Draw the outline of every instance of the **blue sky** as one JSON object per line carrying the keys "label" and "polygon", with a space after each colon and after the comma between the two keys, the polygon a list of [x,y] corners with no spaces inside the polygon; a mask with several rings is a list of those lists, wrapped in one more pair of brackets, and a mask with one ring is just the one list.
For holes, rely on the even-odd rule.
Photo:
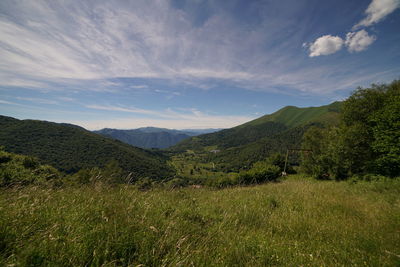
{"label": "blue sky", "polygon": [[23,119],[35,119],[74,123],[90,129],[98,129],[106,127],[126,129],[150,126],[173,128],[227,128],[275,111],[287,105],[304,106],[318,106],[344,99],[358,86],[368,86],[372,83],[389,82],[400,77],[400,0],[341,0],[331,1],[309,0],[300,1],[286,0],[277,1],[249,0],[157,0],[113,1],[109,0],[59,1],[1,0],[0,5],[0,114]]}

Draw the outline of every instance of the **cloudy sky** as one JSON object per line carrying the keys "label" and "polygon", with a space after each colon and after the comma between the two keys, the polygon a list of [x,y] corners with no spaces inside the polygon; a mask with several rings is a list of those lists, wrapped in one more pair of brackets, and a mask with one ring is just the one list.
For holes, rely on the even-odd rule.
{"label": "cloudy sky", "polygon": [[130,129],[145,126],[154,126],[170,128],[224,128],[234,126],[289,105],[304,106],[317,106],[344,99],[357,87],[400,79],[400,0],[338,0],[332,1],[310,0],[229,0],[128,0],[114,1],[110,0],[80,1],[1,0],[0,5],[0,114],[23,119],[36,119],[74,123],[90,129],[97,129],[105,127]]}

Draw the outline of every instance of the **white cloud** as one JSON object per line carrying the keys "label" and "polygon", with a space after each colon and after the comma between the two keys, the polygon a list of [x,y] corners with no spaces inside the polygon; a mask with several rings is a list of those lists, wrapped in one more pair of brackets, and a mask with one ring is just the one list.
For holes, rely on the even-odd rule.
{"label": "white cloud", "polygon": [[53,101],[55,100],[41,98],[31,97],[16,97],[14,98],[20,100],[30,102],[37,104],[43,104],[48,105],[46,104],[53,105],[57,105],[60,103],[57,101]]}
{"label": "white cloud", "polygon": [[400,1],[398,0],[372,0],[372,1],[365,12],[367,16],[367,17],[362,20],[354,26],[353,25],[353,30],[362,27],[367,27],[380,21],[386,17],[388,15],[397,9],[400,5]]}
{"label": "white cloud", "polygon": [[64,102],[71,102],[76,101],[76,99],[69,97],[58,97],[56,98]]}
{"label": "white cloud", "polygon": [[[261,18],[261,22],[250,31],[248,26],[237,20],[237,18],[220,9],[215,9],[201,25],[193,24],[193,14],[172,7],[169,1],[115,1],[97,0],[88,5],[86,1],[67,2],[63,1],[22,1],[2,0],[0,6],[0,86],[34,86],[51,90],[73,87],[73,90],[114,91],[123,90],[147,90],[145,83],[147,78],[155,78],[174,83],[178,86],[186,85],[207,90],[213,87],[221,80],[230,85],[256,90],[271,90],[275,87],[302,84],[310,78],[296,74],[298,68],[304,69],[309,67],[301,65],[303,59],[294,55],[303,32],[292,30],[299,26],[297,20],[287,20],[288,15],[293,15],[302,4],[292,9],[284,7],[279,16]],[[116,84],[115,78],[143,78],[139,84],[128,86]],[[281,79],[282,73],[286,76],[292,74],[291,79]],[[210,3],[210,10],[217,3]],[[307,87],[312,91],[313,87],[308,83]],[[7,73],[7,77],[1,78],[3,73]],[[286,34],[291,29],[290,37]],[[277,39],[281,40],[277,46]],[[320,84],[317,89],[322,90]],[[98,81],[110,81],[102,83]]]}
{"label": "white cloud", "polygon": [[18,105],[18,104],[11,102],[3,100],[0,99],[0,104],[13,105]]}
{"label": "white cloud", "polygon": [[110,111],[125,112],[134,113],[148,115],[154,115],[163,117],[166,114],[157,112],[150,110],[143,109],[132,107],[120,107],[112,106],[92,105],[86,105],[85,107],[89,109],[92,109]]}
{"label": "white cloud", "polygon": [[359,52],[364,50],[376,40],[376,37],[374,36],[369,35],[365,30],[361,30],[357,32],[351,32],[347,33],[346,38],[345,44],[348,48],[349,52]]}
{"label": "white cloud", "polygon": [[[249,49],[256,53],[258,34],[249,34],[243,29],[233,26],[234,22],[220,15],[211,16],[202,27],[194,27],[188,14],[170,6],[168,1],[137,1],[130,3],[99,1],[92,5],[76,2],[69,4],[62,2],[47,3],[43,2],[22,2],[14,3],[5,1],[0,12],[7,15],[0,17],[0,73],[8,71],[11,65],[15,77],[26,76],[48,80],[55,79],[104,79],[120,77],[149,78],[194,78],[239,79],[248,78],[249,74],[242,71],[246,66],[239,67],[238,62],[247,65],[252,63],[251,59],[246,59],[243,52]],[[15,19],[9,19],[8,8]],[[6,84],[8,80],[1,80],[0,83]],[[239,53],[244,55],[238,58]]]}
{"label": "white cloud", "polygon": [[149,87],[146,85],[131,85],[130,88],[139,89],[144,89]]}
{"label": "white cloud", "polygon": [[[338,51],[342,48],[344,42],[343,39],[337,36],[328,35],[324,35],[324,36],[318,38],[315,42],[310,45],[309,49],[310,53],[309,56],[312,57],[324,55],[329,55],[334,53]],[[303,46],[304,48],[304,43]]]}
{"label": "white cloud", "polygon": [[[340,50],[344,43],[348,48],[348,52],[359,52],[364,50],[376,40],[376,37],[368,34],[369,33],[364,30],[356,32],[350,32],[346,34],[346,40],[344,41],[341,37],[328,35],[323,36],[319,38],[312,44],[303,43],[303,48],[309,47],[310,55],[308,56],[312,57],[332,54]],[[380,21],[395,10],[400,6],[400,0],[372,0],[366,11],[367,17],[354,26],[353,25],[353,30],[364,26],[369,26]]]}

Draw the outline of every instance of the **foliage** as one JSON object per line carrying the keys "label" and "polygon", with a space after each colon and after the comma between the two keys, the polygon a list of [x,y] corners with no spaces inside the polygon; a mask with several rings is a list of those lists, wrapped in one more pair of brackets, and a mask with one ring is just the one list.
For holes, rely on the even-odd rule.
{"label": "foliage", "polygon": [[305,125],[315,122],[322,123],[326,123],[325,117],[329,117],[333,124],[337,120],[336,118],[341,105],[339,101],[330,105],[318,107],[303,108],[291,107],[286,107],[272,114],[264,116],[236,127],[209,134],[193,137],[178,144],[170,149],[172,151],[178,151],[182,152],[188,150],[200,151],[209,146],[216,146],[220,149],[225,150],[231,148],[242,147],[248,145],[252,145],[265,138],[270,138],[274,139],[278,136],[289,130],[296,128],[301,128]]}
{"label": "foliage", "polygon": [[222,130],[214,133],[206,134],[194,137],[183,141],[177,145],[171,148],[172,151],[184,151],[190,149],[198,151],[203,149],[208,146],[218,146],[219,149],[227,149],[227,148],[240,146],[248,144],[258,140],[264,137],[276,134],[282,132],[287,128],[283,124],[272,122],[266,122],[265,124],[253,125],[246,127],[240,127],[240,126],[229,129]]}
{"label": "foliage", "polygon": [[373,137],[372,148],[375,153],[377,153],[376,166],[381,174],[393,176],[400,174],[400,86],[398,81],[397,86],[397,91],[392,93],[388,99],[387,99],[384,107],[370,117],[370,121],[374,126],[372,127]]}
{"label": "foliage", "polygon": [[138,189],[144,191],[151,189],[154,185],[154,181],[147,177],[143,178],[140,178],[135,184]]}
{"label": "foliage", "polygon": [[[193,137],[180,143],[169,150],[178,154],[182,154],[189,150],[194,152],[198,155],[204,155],[204,157],[198,157],[200,162],[210,162],[211,159],[209,151],[217,149],[221,151],[212,156],[212,162],[214,162],[217,170],[228,173],[233,172],[239,172],[243,170],[248,170],[255,163],[277,153],[284,154],[287,149],[300,147],[303,134],[310,127],[314,125],[336,125],[338,122],[338,116],[341,105],[339,101],[326,106],[306,108],[286,107],[274,113],[233,128],[224,130],[214,133]],[[291,164],[299,165],[299,156],[294,154],[290,158],[289,171],[292,171]]]}
{"label": "foliage", "polygon": [[189,183],[190,182],[186,179],[177,177],[170,180],[165,183],[166,187],[172,189],[186,187]]}
{"label": "foliage", "polygon": [[165,157],[158,152],[150,151],[130,146],[121,142],[97,135],[77,126],[30,120],[18,120],[8,117],[0,116],[0,145],[3,145],[7,151],[37,157],[41,163],[48,164],[55,167],[61,171],[68,173],[74,173],[84,168],[89,169],[97,167],[102,168],[112,160],[117,161],[122,170],[125,172],[125,176],[129,173],[133,173],[138,177],[149,177],[153,179],[164,179],[173,175],[173,171],[167,166]]}
{"label": "foliage", "polygon": [[24,186],[32,184],[37,185],[52,185],[56,186],[61,184],[62,175],[54,168],[50,166],[46,165],[41,165],[37,159],[32,157],[24,156],[6,152],[0,149],[0,187],[20,186]]}
{"label": "foliage", "polygon": [[280,176],[281,172],[279,166],[272,165],[256,164],[255,165],[251,170],[241,172],[238,177],[238,184],[255,184],[273,181],[276,181],[279,176]]}
{"label": "foliage", "polygon": [[104,136],[110,137],[112,138],[137,147],[146,148],[167,148],[176,144],[181,141],[190,137],[191,136],[182,131],[163,129],[159,128],[158,131],[150,132],[141,130],[143,129],[126,130],[110,129],[106,128],[95,132]]}
{"label": "foliage", "polygon": [[[286,153],[287,149],[300,147],[302,136],[307,129],[314,124],[309,124],[307,125],[301,126],[290,129],[276,135],[264,137],[257,141],[249,144],[224,150],[217,154],[215,160],[222,169],[227,172],[233,171],[237,172],[241,170],[249,169],[255,162],[261,161],[275,154],[279,153],[281,154]],[[291,157],[293,163],[298,161],[296,157]]]}
{"label": "foliage", "polygon": [[399,266],[400,234],[398,230],[400,223],[400,207],[398,203],[400,192],[400,180],[394,180],[350,183],[344,182],[320,182],[302,178],[294,179],[289,178],[281,183],[271,183],[254,187],[237,187],[220,190],[203,188],[197,189],[157,190],[141,191],[132,186],[100,187],[83,186],[55,189],[28,187],[18,190],[10,189],[0,191],[0,266],[7,266],[311,266]]}
{"label": "foliage", "polygon": [[96,167],[89,169],[81,169],[76,173],[67,177],[67,182],[78,185],[91,184],[93,185],[99,183],[103,184],[112,185],[128,183],[132,183],[133,181],[131,175],[127,175],[119,165],[118,161],[112,160],[106,164],[103,168]]}
{"label": "foliage", "polygon": [[374,85],[370,88],[358,88],[343,104],[341,126],[328,129],[314,128],[309,129],[304,136],[302,147],[313,150],[312,155],[304,156],[302,166],[306,173],[319,177],[332,177],[336,179],[343,179],[360,174],[372,173],[393,176],[400,175],[400,81],[394,81],[388,85]]}

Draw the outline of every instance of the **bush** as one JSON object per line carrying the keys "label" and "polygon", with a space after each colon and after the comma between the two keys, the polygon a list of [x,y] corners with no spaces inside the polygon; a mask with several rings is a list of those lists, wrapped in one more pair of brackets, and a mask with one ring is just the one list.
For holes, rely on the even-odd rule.
{"label": "bush", "polygon": [[154,185],[153,181],[150,178],[146,177],[144,178],[140,178],[135,184],[138,189],[142,191],[150,190]]}
{"label": "bush", "polygon": [[243,172],[238,175],[237,182],[239,184],[250,184],[268,182],[272,181],[276,181],[280,175],[280,170],[279,166],[271,165],[261,167],[259,166],[248,171]]}
{"label": "bush", "polygon": [[28,156],[23,158],[23,162],[22,163],[25,168],[30,169],[34,169],[38,167],[39,165],[39,163],[37,159],[33,157]]}
{"label": "bush", "polygon": [[62,174],[54,168],[48,165],[41,165],[37,159],[33,157],[19,155],[3,151],[0,146],[0,187],[7,187],[16,185],[21,186],[33,184],[38,185],[54,185],[62,182]]}
{"label": "bush", "polygon": [[90,184],[100,180],[101,178],[101,170],[98,168],[94,168],[90,169],[82,169],[78,171],[78,172],[71,176],[71,178],[70,178],[73,183],[82,184]]}
{"label": "bush", "polygon": [[180,178],[174,178],[165,183],[166,187],[169,188],[173,189],[174,188],[179,188],[184,187],[188,185],[188,181],[184,179]]}
{"label": "bush", "polygon": [[207,186],[215,187],[220,189],[223,188],[224,188],[237,184],[237,181],[236,181],[232,179],[228,176],[222,176],[224,177],[211,178],[209,179],[205,182]]}

